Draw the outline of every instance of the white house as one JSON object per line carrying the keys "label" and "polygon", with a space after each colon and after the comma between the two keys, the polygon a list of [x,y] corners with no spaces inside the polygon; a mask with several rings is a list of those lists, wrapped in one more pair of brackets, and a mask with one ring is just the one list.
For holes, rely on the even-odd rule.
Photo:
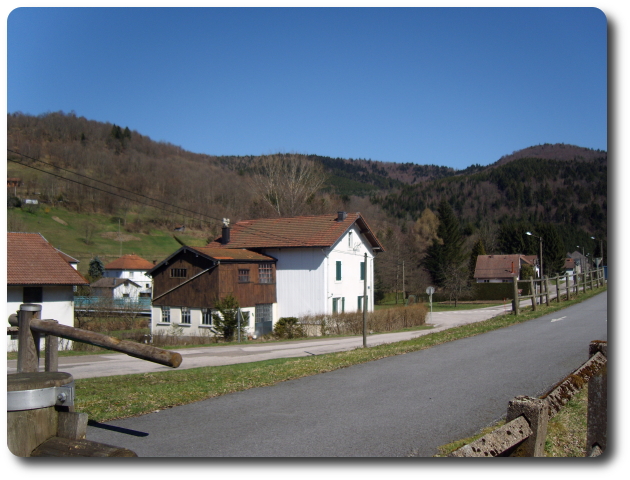
{"label": "white house", "polygon": [[367,291],[367,310],[372,311],[374,307],[374,256],[384,249],[360,213],[339,212],[335,215],[307,216],[240,221],[231,226],[225,224],[221,236],[208,246],[232,249],[245,248],[276,259],[278,318],[357,311],[363,308],[364,287]]}
{"label": "white house", "polygon": [[152,262],[146,260],[134,254],[128,254],[120,257],[104,266],[104,272],[103,277],[110,278],[127,279],[131,280],[140,287],[139,297],[150,297],[152,288],[152,278],[146,273],[155,266]]}
{"label": "white house", "polygon": [[[68,262],[67,257],[56,249],[39,233],[22,233],[8,232],[7,237],[7,317],[20,310],[20,305],[26,303],[42,304],[41,319],[55,319],[61,324],[74,327],[74,287],[78,285],[88,285],[87,280]],[[17,346],[17,340],[9,337],[8,350],[15,350]]]}

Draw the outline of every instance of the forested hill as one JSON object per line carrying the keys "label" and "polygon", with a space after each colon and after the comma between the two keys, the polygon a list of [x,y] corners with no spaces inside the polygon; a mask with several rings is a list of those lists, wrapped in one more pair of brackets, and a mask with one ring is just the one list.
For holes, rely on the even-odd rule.
{"label": "forested hill", "polygon": [[[566,144],[545,144],[527,148],[505,156],[489,166],[474,165],[459,171],[446,166],[406,164],[359,159],[334,158],[316,155],[299,155],[322,165],[328,176],[323,191],[310,205],[310,213],[322,213],[341,208],[367,208],[365,202],[349,201],[358,197],[369,198],[373,208],[382,208],[390,219],[404,229],[403,222],[415,222],[426,207],[436,211],[439,201],[447,199],[469,236],[485,222],[497,224],[508,222],[545,222],[606,237],[607,215],[607,153]],[[172,144],[154,141],[127,127],[88,120],[71,113],[56,112],[38,116],[16,113],[8,115],[7,145],[11,150],[48,163],[43,164],[12,153],[8,154],[8,177],[23,178],[25,192],[38,192],[43,202],[62,203],[69,208],[121,215],[136,207],[123,196],[112,196],[86,186],[87,178],[110,182],[123,189],[192,211],[212,212],[215,218],[227,217],[235,220],[266,215],[251,190],[249,180],[257,156],[217,156],[192,153]],[[40,171],[68,176],[61,168],[85,175],[75,184]],[[13,160],[38,168],[25,168]]]}

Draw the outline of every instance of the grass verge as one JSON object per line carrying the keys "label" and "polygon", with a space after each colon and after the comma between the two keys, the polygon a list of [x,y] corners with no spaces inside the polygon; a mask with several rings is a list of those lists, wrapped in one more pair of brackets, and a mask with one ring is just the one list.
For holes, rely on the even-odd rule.
{"label": "grass verge", "polygon": [[400,342],[316,356],[279,359],[252,363],[215,367],[206,367],[165,372],[105,377],[76,380],[76,409],[89,415],[92,420],[101,422],[118,418],[131,417],[252,388],[272,385],[280,382],[317,374],[396,355],[417,351],[448,342],[480,334],[526,321],[573,305],[604,291],[605,287],[581,294],[578,298],[548,307],[542,306],[535,312],[525,312],[517,316],[509,314]]}

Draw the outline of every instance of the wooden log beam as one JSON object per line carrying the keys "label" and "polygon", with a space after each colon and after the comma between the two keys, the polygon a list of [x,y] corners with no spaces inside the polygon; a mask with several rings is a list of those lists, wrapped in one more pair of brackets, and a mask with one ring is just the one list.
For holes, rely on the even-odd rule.
{"label": "wooden log beam", "polygon": [[149,345],[119,339],[98,333],[58,324],[55,320],[44,320],[32,319],[30,322],[30,329],[35,332],[48,334],[67,339],[93,345],[111,350],[118,351],[134,357],[171,367],[176,368],[181,364],[182,358],[179,353],[162,349]]}

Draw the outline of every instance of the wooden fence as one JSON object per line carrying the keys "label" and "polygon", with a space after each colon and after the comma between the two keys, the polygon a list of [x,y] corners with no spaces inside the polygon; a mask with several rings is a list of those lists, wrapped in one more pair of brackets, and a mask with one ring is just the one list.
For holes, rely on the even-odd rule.
{"label": "wooden fence", "polygon": [[[538,304],[542,304],[543,300],[548,307],[553,299],[558,303],[564,299],[569,300],[572,294],[578,295],[580,289],[585,292],[605,284],[604,268],[598,268],[584,273],[560,275],[552,278],[545,276],[541,279],[534,279],[531,277],[526,280],[518,280],[515,276],[514,281],[512,311],[518,315],[520,308],[520,303],[522,300],[531,299],[532,304],[532,308],[535,312]],[[530,295],[520,295],[519,284],[528,284]]]}
{"label": "wooden fence", "polygon": [[607,341],[592,341],[589,346],[589,360],[544,395],[538,398],[519,396],[509,402],[505,424],[492,432],[450,453],[448,457],[495,457],[499,456],[540,457],[545,456],[544,449],[549,419],[553,418],[583,386],[588,385],[587,434],[586,456],[599,456],[606,450],[607,422]]}

